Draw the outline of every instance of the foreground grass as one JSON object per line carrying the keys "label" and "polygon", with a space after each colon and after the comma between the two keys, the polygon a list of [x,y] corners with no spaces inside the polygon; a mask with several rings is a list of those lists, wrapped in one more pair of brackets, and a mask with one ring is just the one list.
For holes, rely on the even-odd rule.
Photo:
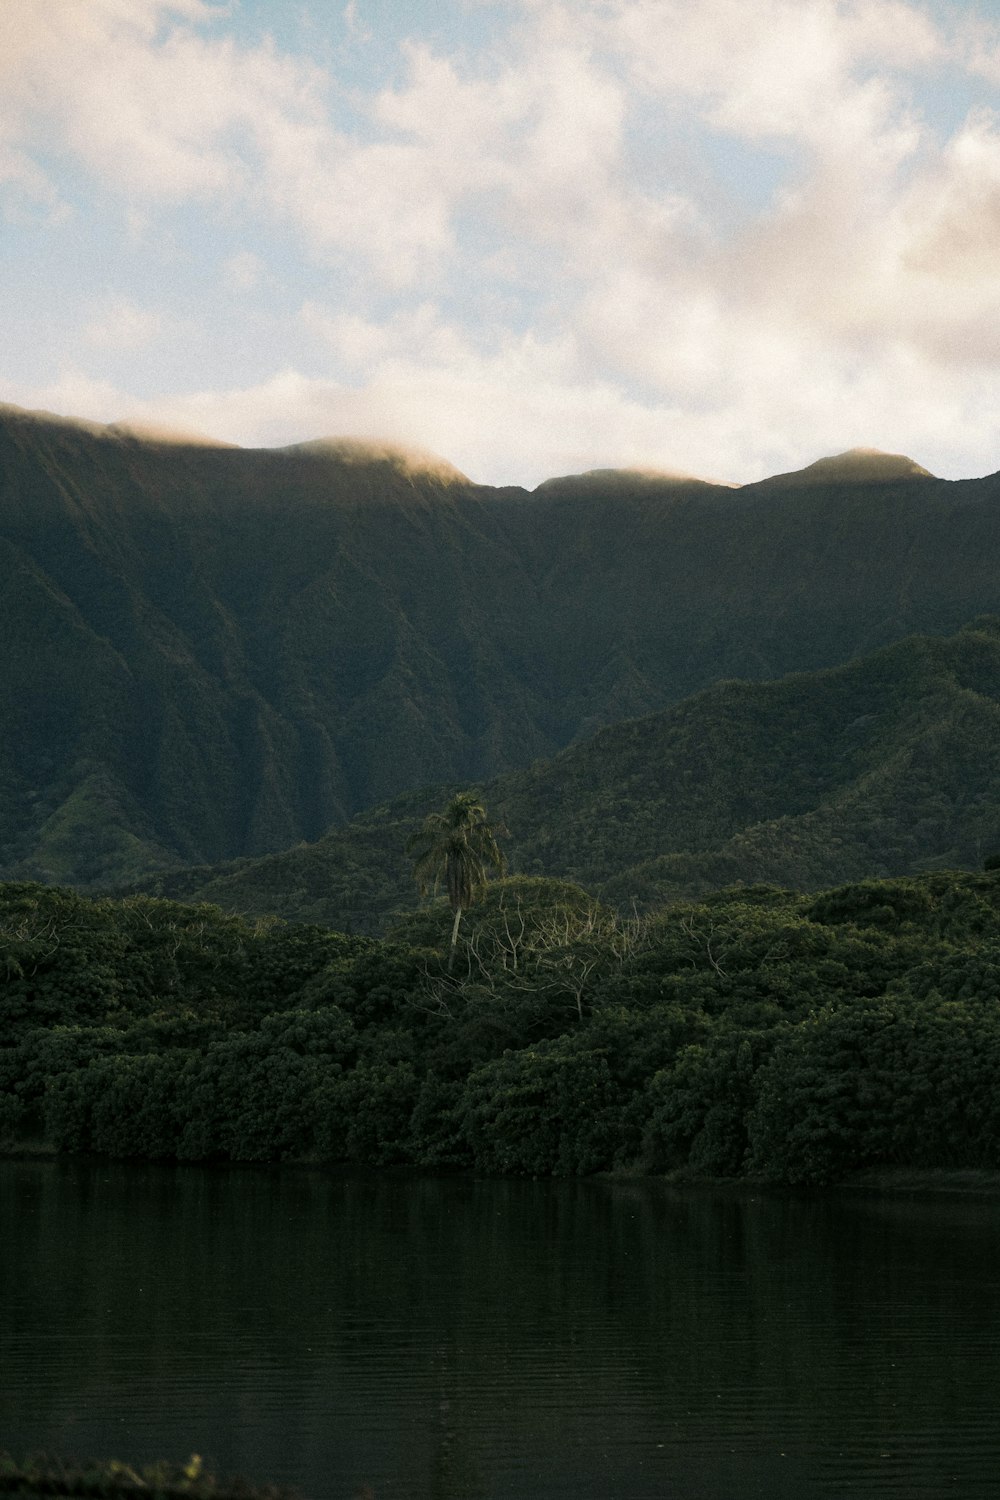
{"label": "foreground grass", "polygon": [[11,1496],[49,1496],[116,1497],[120,1500],[140,1497],[144,1500],[225,1500],[296,1500],[292,1491],[272,1486],[255,1486],[241,1479],[221,1480],[205,1470],[199,1456],[195,1455],[183,1466],[163,1462],[135,1468],[115,1460],[64,1461],[47,1455],[35,1455],[20,1463],[7,1453],[0,1453],[0,1494]]}

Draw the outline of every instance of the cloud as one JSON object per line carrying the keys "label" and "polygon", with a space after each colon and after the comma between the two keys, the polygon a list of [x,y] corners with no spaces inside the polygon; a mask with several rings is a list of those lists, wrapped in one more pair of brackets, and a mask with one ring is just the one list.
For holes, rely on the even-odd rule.
{"label": "cloud", "polygon": [[318,339],[335,352],[340,362],[353,372],[364,372],[387,359],[405,358],[424,362],[427,366],[459,365],[473,357],[471,339],[459,327],[446,321],[436,304],[426,302],[400,311],[380,323],[359,315],[329,310],[314,302],[306,302],[300,312],[300,322]]}
{"label": "cloud", "polygon": [[348,4],[344,8],[342,14],[344,25],[350,39],[356,43],[367,44],[373,40],[374,35],[370,28],[359,18],[357,0],[348,0]]}
{"label": "cloud", "polygon": [[215,36],[198,30],[231,12],[196,0],[54,0],[51,5],[13,8],[0,16],[0,135],[34,143],[34,171],[45,173],[45,158],[51,150],[80,162],[102,186],[132,205],[138,200],[157,207],[193,201],[217,205],[255,202],[274,211],[284,207],[287,185],[338,148],[322,102],[323,75],[304,60],[281,55],[271,46],[239,47],[230,35]]}
{"label": "cloud", "polygon": [[1000,237],[1000,117],[992,110],[981,108],[974,112],[909,195],[911,237],[907,255],[908,266],[918,274],[937,278],[943,285],[1000,287],[1000,261],[996,252]]}
{"label": "cloud", "polygon": [[[352,131],[334,127],[325,92],[328,81],[318,69],[269,47],[239,48],[229,35],[201,34],[196,27],[217,12],[178,0],[138,0],[134,7],[107,0],[64,0],[50,7],[18,10],[15,48],[0,66],[0,81],[8,84],[0,120],[10,139],[35,142],[35,157],[23,149],[17,170],[46,182],[46,142],[75,157],[130,212],[194,201],[215,210],[255,211],[296,229],[314,255],[358,264],[389,288],[405,288],[442,275],[458,256],[457,218],[472,211],[499,234],[570,242],[573,228],[588,234],[602,190],[612,192],[625,106],[622,89],[590,59],[587,49],[565,39],[534,58],[524,45],[503,65],[465,68],[417,43],[405,47],[403,81],[360,102]],[[603,211],[609,219],[621,194],[615,192]]]}
{"label": "cloud", "polygon": [[230,285],[240,291],[249,291],[258,286],[263,274],[263,264],[259,256],[250,251],[244,250],[230,256],[223,262],[222,271],[224,280]]}
{"label": "cloud", "polygon": [[971,74],[979,76],[995,86],[1000,86],[1000,22],[991,16],[980,13],[973,7],[965,12],[960,12],[955,16],[956,25],[951,44],[951,50],[955,60]]}
{"label": "cloud", "polygon": [[93,318],[84,328],[84,338],[89,344],[98,349],[120,352],[142,350],[155,340],[163,329],[165,321],[161,313],[140,307],[124,299],[112,299],[96,310]]}
{"label": "cloud", "polygon": [[924,11],[901,0],[854,0],[854,4],[827,0],[706,0],[694,6],[682,0],[626,0],[608,7],[596,28],[605,46],[619,54],[640,86],[662,97],[693,99],[713,125],[751,139],[769,137],[803,143],[823,154],[845,154],[859,131],[865,135],[886,119],[895,99],[891,72],[931,64],[945,49],[941,38]]}
{"label": "cloud", "polygon": [[[0,398],[107,422],[157,423],[249,446],[277,446],[324,437],[356,437],[399,442],[432,450],[481,482],[533,486],[550,475],[608,466],[661,468],[739,483],[802,466],[823,455],[867,445],[908,453],[935,473],[963,477],[997,470],[995,410],[1000,402],[1000,379],[962,370],[942,389],[937,365],[900,346],[874,361],[831,355],[826,345],[789,340],[750,326],[733,345],[733,376],[702,402],[646,399],[580,365],[579,351],[572,336],[545,343],[530,335],[509,338],[488,351],[474,351],[453,334],[453,357],[429,360],[424,351],[400,352],[385,345],[352,380],[315,377],[289,366],[259,384],[200,390],[139,401],[123,389],[70,370],[49,386],[23,390],[0,382]],[[445,348],[447,328],[439,328],[439,348]]]}
{"label": "cloud", "polygon": [[[149,244],[165,211],[182,206],[232,233],[239,248],[213,263],[211,278],[265,301],[281,278],[260,245],[268,228],[292,245],[281,267],[290,341],[260,379],[234,371],[231,380],[139,402],[75,369],[27,388],[86,416],[162,418],[247,443],[291,442],[333,432],[392,437],[432,447],[476,476],[534,482],[559,469],[642,462],[742,481],[858,443],[905,450],[940,473],[998,466],[1000,127],[988,89],[1000,81],[996,28],[973,16],[889,0],[509,0],[509,28],[490,49],[445,52],[413,40],[363,92],[274,45],[240,44],[230,9],[188,0],[59,0],[0,10],[0,183],[51,214],[60,205],[58,164],[75,161],[135,227],[134,243]],[[113,294],[87,333],[95,353],[137,351],[163,332],[156,315]],[[931,121],[921,87],[955,75],[987,96],[958,123]],[[368,57],[377,51],[350,4],[340,19]]]}
{"label": "cloud", "polygon": [[[994,249],[1000,211],[1000,161],[993,115],[976,113],[940,148],[916,114],[904,74],[951,60],[950,43],[911,5],[835,5],[824,0],[762,0],[753,6],[710,0],[695,6],[637,0],[605,9],[593,32],[621,59],[638,85],[673,109],[684,98],[709,128],[743,142],[780,138],[798,151],[768,202],[729,226],[712,225],[708,200],[674,216],[674,234],[661,233],[657,254],[644,253],[623,239],[588,278],[574,325],[602,369],[643,383],[667,397],[709,407],[733,425],[755,403],[765,430],[780,430],[797,416],[782,387],[807,381],[837,415],[860,407],[884,386],[886,395],[867,409],[874,415],[924,390],[917,372],[928,370],[949,382],[958,363],[979,381],[983,362],[995,364],[998,266]],[[798,418],[828,428],[816,403],[806,400]],[[929,430],[943,431],[951,403],[944,397]],[[986,415],[991,442],[996,443],[997,423]],[[629,222],[619,209],[613,224]]]}

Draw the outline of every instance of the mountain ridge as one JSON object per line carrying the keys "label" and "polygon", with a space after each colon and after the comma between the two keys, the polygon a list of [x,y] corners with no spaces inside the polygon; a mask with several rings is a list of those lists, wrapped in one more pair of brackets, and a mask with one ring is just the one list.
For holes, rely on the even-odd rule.
{"label": "mountain ridge", "polygon": [[835,665],[918,630],[946,635],[977,614],[1000,611],[1000,476],[957,482],[921,477],[892,483],[728,488],[699,481],[567,476],[552,490],[495,489],[352,454],[153,442],[0,409],[0,622],[6,646],[0,689],[0,874],[97,886],[167,867],[255,855],[318,836],[364,809],[421,784],[478,781],[552,755],[606,723],[656,712],[721,678],[767,679]]}
{"label": "mountain ridge", "polygon": [[[141,443],[189,445],[250,454],[311,454],[344,458],[347,462],[388,461],[446,473],[468,485],[475,483],[448,459],[415,445],[389,438],[343,434],[320,436],[287,444],[264,446],[238,444],[194,430],[175,429],[168,425],[139,419],[121,419],[108,423],[0,402],[0,420],[85,432],[96,437]],[[797,481],[805,483],[850,482],[889,482],[896,479],[938,478],[910,457],[870,447],[856,447],[819,459],[798,470],[783,472],[754,481],[732,482],[709,479],[679,470],[640,465],[596,469],[548,477],[526,493],[536,494],[549,486],[570,483],[598,484],[619,481],[654,484],[692,484],[732,490]],[[517,490],[520,486],[480,486],[484,489]]]}

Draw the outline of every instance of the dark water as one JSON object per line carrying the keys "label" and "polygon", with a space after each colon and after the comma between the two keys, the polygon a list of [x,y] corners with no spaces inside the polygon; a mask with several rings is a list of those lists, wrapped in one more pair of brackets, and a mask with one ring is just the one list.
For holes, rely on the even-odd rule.
{"label": "dark water", "polygon": [[693,1500],[827,1496],[996,1497],[1000,1491],[1000,1202],[844,1197],[802,1200],[669,1190],[658,1184],[536,1183],[330,1176],[305,1170],[154,1168],[63,1163],[0,1163],[0,1447],[146,1460],[208,1454],[220,1471],[293,1484],[312,1500],[549,1497]]}

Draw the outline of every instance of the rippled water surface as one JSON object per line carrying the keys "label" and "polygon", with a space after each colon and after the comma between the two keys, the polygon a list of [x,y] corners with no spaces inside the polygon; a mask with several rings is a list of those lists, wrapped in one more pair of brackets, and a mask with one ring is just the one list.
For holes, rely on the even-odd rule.
{"label": "rippled water surface", "polygon": [[537,1183],[327,1176],[319,1171],[0,1162],[0,1447],[133,1460],[208,1454],[220,1470],[294,1485],[310,1500],[465,1500],[480,1497],[736,1500],[740,1497],[994,1497],[1000,1493],[1000,1202],[835,1196],[802,1200],[667,1188],[655,1183]]}

